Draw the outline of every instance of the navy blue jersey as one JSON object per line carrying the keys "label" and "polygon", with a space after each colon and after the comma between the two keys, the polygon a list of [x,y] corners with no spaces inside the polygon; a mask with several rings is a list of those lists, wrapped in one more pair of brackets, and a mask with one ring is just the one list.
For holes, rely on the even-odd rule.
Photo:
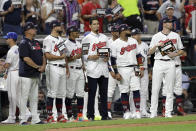
{"label": "navy blue jersey", "polygon": [[38,77],[40,76],[40,72],[36,69],[32,67],[25,63],[23,59],[24,57],[28,57],[32,59],[34,63],[35,63],[40,66],[42,65],[43,61],[43,54],[41,46],[39,42],[35,40],[32,40],[32,41],[26,38],[23,38],[23,39],[19,45],[19,55],[20,59],[19,64],[19,76],[24,77],[32,78],[33,77]]}

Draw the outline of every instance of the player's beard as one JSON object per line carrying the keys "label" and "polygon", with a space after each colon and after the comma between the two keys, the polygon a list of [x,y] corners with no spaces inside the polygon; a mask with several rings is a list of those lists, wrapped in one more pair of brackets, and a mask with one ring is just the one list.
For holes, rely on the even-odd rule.
{"label": "player's beard", "polygon": [[59,35],[60,36],[61,36],[63,32],[62,30],[58,30],[56,31]]}
{"label": "player's beard", "polygon": [[98,34],[99,33],[99,29],[97,29],[94,31]]}

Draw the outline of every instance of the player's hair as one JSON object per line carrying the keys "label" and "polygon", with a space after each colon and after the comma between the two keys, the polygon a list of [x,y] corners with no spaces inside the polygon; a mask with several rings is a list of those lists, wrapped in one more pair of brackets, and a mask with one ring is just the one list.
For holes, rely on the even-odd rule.
{"label": "player's hair", "polygon": [[17,42],[17,39],[13,39],[14,42]]}
{"label": "player's hair", "polygon": [[97,20],[98,22],[98,18],[96,17],[94,17],[92,18],[89,19],[90,26],[92,24],[94,20]]}

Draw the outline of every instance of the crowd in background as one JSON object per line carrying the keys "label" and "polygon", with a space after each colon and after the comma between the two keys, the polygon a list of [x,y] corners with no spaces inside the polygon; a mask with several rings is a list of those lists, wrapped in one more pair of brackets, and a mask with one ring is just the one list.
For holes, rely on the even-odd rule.
{"label": "crowd in background", "polygon": [[[110,32],[110,26],[114,23],[120,24],[125,23],[134,28],[136,27],[148,34],[154,34],[162,29],[162,20],[167,17],[173,19],[174,29],[177,33],[184,34],[191,33],[191,11],[195,10],[196,0],[126,0],[74,0],[22,0],[21,5],[16,5],[10,0],[2,0],[0,4],[0,16],[1,22],[0,26],[1,33],[5,35],[8,32],[13,31],[22,34],[22,28],[26,22],[34,22],[37,26],[38,34],[42,34],[46,35],[50,33],[51,27],[50,29],[49,23],[54,20],[59,20],[64,24],[61,26],[65,28],[64,34],[67,28],[74,25],[80,28],[80,32],[85,32],[89,31],[89,18],[98,17],[101,24],[100,28],[100,32]],[[115,12],[114,8],[115,9],[119,4],[124,8],[119,11]],[[97,11],[98,8],[107,9],[103,11]],[[168,8],[169,5],[172,5],[173,7]]]}

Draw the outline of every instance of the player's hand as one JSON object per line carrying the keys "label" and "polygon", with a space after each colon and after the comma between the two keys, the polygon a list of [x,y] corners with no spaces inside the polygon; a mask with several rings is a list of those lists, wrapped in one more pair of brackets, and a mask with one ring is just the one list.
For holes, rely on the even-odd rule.
{"label": "player's hand", "polygon": [[144,75],[144,70],[141,70],[140,68],[140,77],[141,79]]}
{"label": "player's hand", "polygon": [[97,17],[98,16],[95,12],[95,14],[91,15],[91,19],[93,17]]}
{"label": "player's hand", "polygon": [[65,59],[66,55],[67,54],[63,53],[61,55],[61,59]]}
{"label": "player's hand", "polygon": [[108,62],[109,58],[110,57],[106,57],[102,60],[105,62]]}
{"label": "player's hand", "polygon": [[86,70],[85,66],[82,66],[83,71],[85,72]]}
{"label": "player's hand", "polygon": [[111,76],[115,79],[116,79],[116,76],[114,72],[110,71]]}
{"label": "player's hand", "polygon": [[122,80],[122,76],[118,73],[117,72],[116,76],[115,76],[118,81],[121,81]]}
{"label": "player's hand", "polygon": [[82,56],[82,54],[77,54],[79,55],[75,55],[74,58],[75,59],[80,59]]}
{"label": "player's hand", "polygon": [[99,59],[99,56],[98,55],[94,55],[93,54],[92,59],[95,60]]}
{"label": "player's hand", "polygon": [[7,79],[7,74],[4,74],[3,78],[6,79]]}
{"label": "player's hand", "polygon": [[70,73],[68,68],[66,68],[66,75],[68,79],[70,77]]}
{"label": "player's hand", "polygon": [[45,70],[45,66],[40,66],[38,69],[39,72],[43,73]]}
{"label": "player's hand", "polygon": [[168,52],[169,53],[167,55],[171,58],[173,58],[177,56],[177,53],[173,52]]}

